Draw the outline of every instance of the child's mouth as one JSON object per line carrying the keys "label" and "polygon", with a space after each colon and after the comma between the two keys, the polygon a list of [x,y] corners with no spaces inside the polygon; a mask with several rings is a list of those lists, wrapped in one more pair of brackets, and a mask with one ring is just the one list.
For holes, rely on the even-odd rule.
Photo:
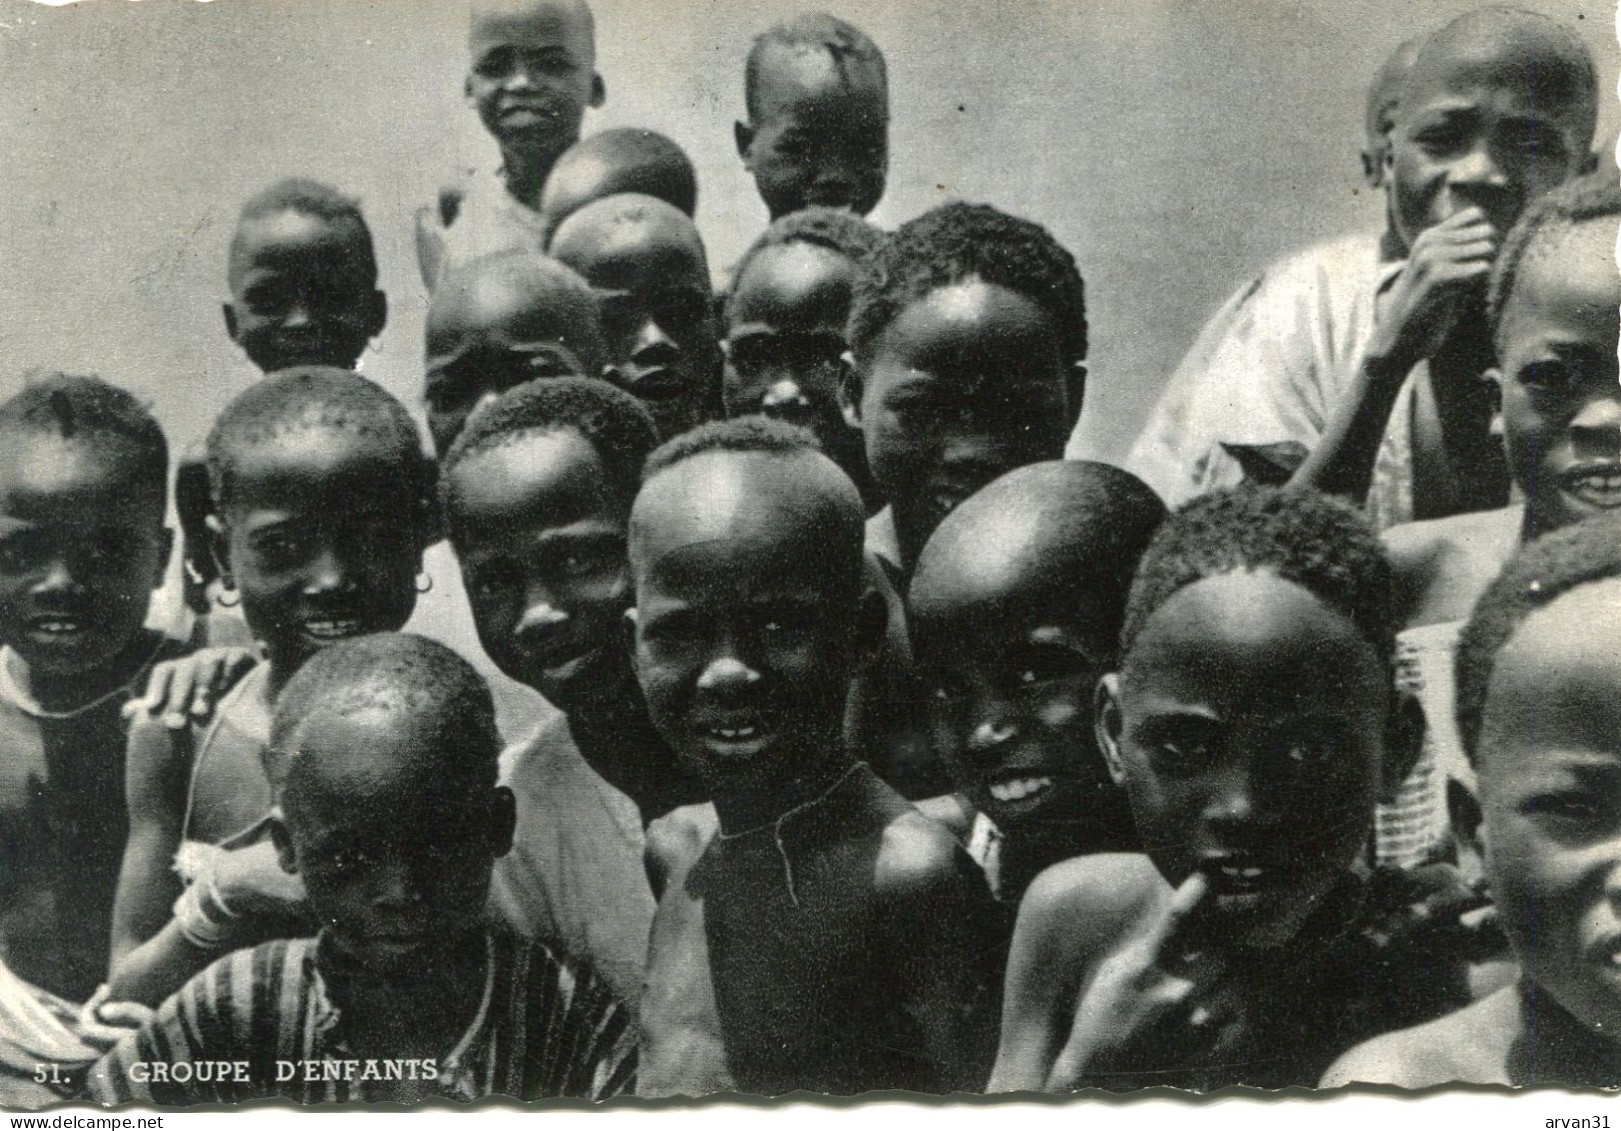
{"label": "child's mouth", "polygon": [[1607,464],[1573,469],[1561,477],[1562,486],[1566,492],[1587,505],[1602,509],[1613,509],[1621,506],[1621,465]]}
{"label": "child's mouth", "polygon": [[83,633],[89,627],[81,618],[62,615],[44,615],[31,618],[28,622],[28,630],[38,641],[61,642],[69,640]]}
{"label": "child's mouth", "polygon": [[364,621],[355,617],[308,620],[302,626],[306,635],[321,642],[342,640],[361,635],[366,631]]}
{"label": "child's mouth", "polygon": [[1053,787],[1053,779],[1048,775],[1005,777],[988,784],[987,791],[991,798],[1000,804],[1011,805],[1022,803],[1032,803],[1042,798]]}
{"label": "child's mouth", "polygon": [[746,758],[758,753],[768,745],[773,735],[758,711],[750,709],[731,712],[710,718],[698,726],[698,733],[711,750],[729,759]]}

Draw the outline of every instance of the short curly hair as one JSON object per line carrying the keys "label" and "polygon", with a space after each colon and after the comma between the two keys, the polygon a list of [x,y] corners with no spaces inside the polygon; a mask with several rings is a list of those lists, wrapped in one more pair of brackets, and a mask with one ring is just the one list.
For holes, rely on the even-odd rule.
{"label": "short curly hair", "polygon": [[1084,284],[1073,256],[1041,226],[981,204],[950,203],[935,208],[895,230],[867,260],[855,283],[849,326],[850,345],[859,364],[869,364],[878,338],[905,306],[943,288],[974,279],[1011,290],[1035,302],[1050,317],[1067,364],[1084,362],[1088,347]]}
{"label": "short curly hair", "polygon": [[131,478],[163,498],[167,492],[169,450],[163,431],[148,409],[129,392],[95,376],[52,373],[26,375],[24,388],[0,405],[0,433],[27,433],[49,436],[67,442],[81,442],[115,450],[126,463]]}
{"label": "short curly hair", "polygon": [[1351,621],[1385,664],[1393,662],[1395,627],[1392,568],[1377,534],[1358,511],[1336,499],[1307,489],[1245,486],[1210,493],[1187,504],[1165,522],[1145,552],[1128,598],[1119,654],[1125,656],[1153,613],[1179,590],[1198,581],[1239,571],[1262,571],[1300,586]]}
{"label": "short curly hair", "polygon": [[260,444],[307,429],[328,428],[380,441],[393,450],[401,468],[402,482],[422,491],[425,502],[431,500],[432,466],[423,451],[417,428],[403,406],[380,386],[348,370],[320,366],[295,367],[268,376],[233,399],[216,420],[207,440],[207,465],[213,505],[220,510],[227,508],[236,485],[236,466],[243,453]]}
{"label": "short curly hair", "polygon": [[726,296],[727,305],[754,258],[769,248],[797,244],[804,244],[828,249],[860,266],[874,253],[886,238],[882,230],[852,212],[820,206],[813,206],[784,216],[773,222],[745,251],[734,268]]}
{"label": "short curly hair", "polygon": [[1522,548],[1478,599],[1460,638],[1454,660],[1455,688],[1455,715],[1467,757],[1472,764],[1476,761],[1485,704],[1497,656],[1528,616],[1579,586],[1621,576],[1621,518],[1599,515],[1548,534]]}
{"label": "short curly hair", "polygon": [[1524,264],[1537,258],[1551,242],[1549,237],[1565,233],[1577,225],[1591,221],[1621,217],[1621,180],[1612,166],[1575,179],[1533,201],[1506,238],[1493,267],[1487,301],[1487,317],[1492,342],[1498,343],[1504,312]]}
{"label": "short curly hair", "polygon": [[649,412],[636,398],[603,380],[576,378],[540,378],[512,388],[475,412],[441,464],[441,492],[448,514],[451,508],[450,478],[457,467],[474,456],[509,445],[529,435],[571,429],[579,433],[598,453],[616,493],[628,508],[639,486],[642,466],[659,441]]}
{"label": "short curly hair", "polygon": [[439,739],[433,753],[479,780],[495,784],[502,743],[496,726],[493,699],[487,684],[463,657],[445,645],[411,633],[382,633],[340,642],[317,652],[297,670],[278,698],[270,729],[268,767],[279,761],[282,767],[270,776],[283,779],[299,756],[299,730],[318,708],[341,715],[375,709],[424,715]]}
{"label": "short curly hair", "polygon": [[821,453],[822,447],[814,434],[805,428],[762,416],[751,415],[704,423],[667,441],[651,453],[645,461],[642,478],[644,482],[670,467],[707,452],[790,454],[806,451]]}
{"label": "short curly hair", "polygon": [[319,219],[348,230],[350,256],[362,276],[373,287],[379,277],[372,234],[357,200],[320,181],[296,177],[281,180],[255,194],[242,207],[231,243],[231,258],[240,250],[241,228],[246,222],[288,212]]}

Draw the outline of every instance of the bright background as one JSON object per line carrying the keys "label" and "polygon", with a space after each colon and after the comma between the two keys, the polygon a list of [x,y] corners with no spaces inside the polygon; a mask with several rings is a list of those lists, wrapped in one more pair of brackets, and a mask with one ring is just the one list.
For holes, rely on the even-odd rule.
{"label": "bright background", "polygon": [[[201,438],[215,412],[254,375],[225,337],[218,311],[230,228],[242,200],[278,176],[307,173],[359,196],[373,229],[393,316],[364,370],[417,407],[425,297],[416,272],[411,216],[458,167],[494,164],[494,150],[461,100],[465,29],[462,8],[442,0],[90,0],[60,8],[0,0],[0,395],[30,366],[98,372],[149,397],[178,445]],[[1456,0],[1005,0],[970,4],[956,0],[825,1],[872,34],[890,61],[893,121],[890,189],[874,219],[890,227],[949,197],[988,202],[1047,224],[1078,257],[1088,288],[1095,374],[1084,418],[1092,452],[1116,456],[1126,449],[1160,385],[1207,315],[1243,280],[1281,253],[1332,234],[1379,224],[1383,206],[1361,186],[1358,158],[1365,81],[1396,43],[1474,5]],[[731,147],[731,121],[742,112],[741,67],[752,34],[797,5],[783,0],[595,0],[608,105],[587,117],[586,129],[635,124],[666,132],[688,149],[700,172],[700,222],[719,276],[766,221]],[[1578,24],[1600,58],[1603,90],[1615,90],[1614,7],[1606,0],[1520,0]],[[1612,138],[1617,114],[1607,105],[1601,135]]]}

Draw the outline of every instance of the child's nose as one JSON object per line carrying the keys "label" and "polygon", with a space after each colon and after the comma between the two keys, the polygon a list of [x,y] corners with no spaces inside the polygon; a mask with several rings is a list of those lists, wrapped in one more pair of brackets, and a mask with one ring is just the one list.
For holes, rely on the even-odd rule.
{"label": "child's nose", "polygon": [[316,551],[310,563],[306,588],[307,592],[324,592],[341,590],[349,587],[352,581],[348,564],[335,546],[325,546]]}
{"label": "child's nose", "polygon": [[[639,360],[650,354],[660,355],[677,351],[678,347],[670,334],[657,318],[650,316],[642,322],[636,337],[633,358]],[[652,360],[660,360],[655,356]]]}
{"label": "child's nose", "polygon": [[1481,138],[1451,169],[1450,180],[1456,185],[1482,185],[1496,187],[1506,187],[1508,179],[1488,140]]}
{"label": "child's nose", "polygon": [[67,554],[57,553],[52,555],[44,562],[44,568],[35,587],[36,592],[56,592],[76,587],[77,580]]}
{"label": "child's nose", "polygon": [[731,651],[727,650],[710,661],[698,678],[697,686],[701,690],[718,694],[733,694],[743,691],[760,681],[761,675]]}
{"label": "child's nose", "polygon": [[568,613],[552,604],[548,595],[536,594],[530,597],[528,606],[520,619],[517,630],[520,637],[543,634],[564,624],[570,619]]}
{"label": "child's nose", "polygon": [[1621,390],[1608,390],[1586,400],[1571,421],[1571,432],[1581,454],[1588,457],[1601,456],[1613,458],[1621,453]]}

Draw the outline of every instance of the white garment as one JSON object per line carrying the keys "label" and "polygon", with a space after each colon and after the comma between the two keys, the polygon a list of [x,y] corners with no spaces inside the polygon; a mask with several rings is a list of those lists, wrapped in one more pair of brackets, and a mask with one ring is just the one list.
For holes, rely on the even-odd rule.
{"label": "white garment", "polygon": [[[1403,263],[1381,263],[1379,234],[1361,233],[1320,244],[1277,263],[1230,298],[1207,323],[1166,386],[1148,422],[1125,461],[1125,467],[1148,483],[1173,507],[1210,490],[1236,485],[1245,475],[1227,445],[1247,448],[1294,443],[1302,455],[1317,445],[1336,408],[1358,376],[1374,331],[1376,300],[1400,272]],[[1423,368],[1415,370],[1397,401],[1376,461],[1366,508],[1370,518],[1380,530],[1411,518],[1411,385]]]}
{"label": "white garment", "polygon": [[556,939],[571,956],[589,961],[625,1003],[639,1002],[655,903],[644,867],[645,837],[637,804],[594,772],[579,752],[564,716],[556,716],[526,742],[508,748],[501,757],[501,783],[512,789],[517,801],[517,824],[512,849],[495,864],[490,903],[498,916],[525,939]]}
{"label": "white garment", "polygon": [[486,170],[470,173],[464,182],[463,193],[455,219],[444,232],[444,252],[439,273],[441,280],[454,267],[489,254],[515,249],[527,249],[541,255],[545,244],[543,223],[540,213],[523,205],[508,192],[501,176],[497,171]]}

